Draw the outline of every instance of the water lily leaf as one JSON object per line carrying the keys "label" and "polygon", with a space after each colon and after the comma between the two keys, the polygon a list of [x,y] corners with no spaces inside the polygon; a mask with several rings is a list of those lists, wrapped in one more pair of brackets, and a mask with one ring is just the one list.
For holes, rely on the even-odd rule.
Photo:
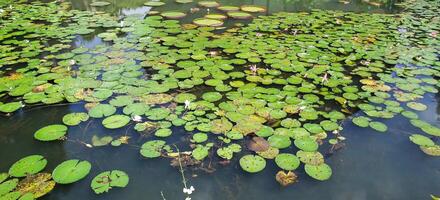
{"label": "water lily leaf", "polygon": [[236,11],[231,11],[227,12],[227,15],[232,18],[237,19],[248,19],[253,17],[252,15],[246,12]]}
{"label": "water lily leaf", "polygon": [[107,104],[99,104],[90,109],[88,113],[90,117],[97,118],[107,117],[112,115],[116,112],[116,108],[114,106]]}
{"label": "water lily leaf", "polygon": [[386,132],[388,128],[387,127],[384,123],[375,121],[373,121],[369,123],[369,126],[375,130],[381,132]]}
{"label": "water lily leaf", "polygon": [[202,143],[206,141],[207,141],[208,137],[209,136],[205,133],[197,133],[193,135],[192,140],[197,143]]}
{"label": "water lily leaf", "polygon": [[280,149],[286,148],[290,146],[291,145],[291,141],[289,137],[288,136],[278,135],[273,135],[268,138],[268,143],[269,141],[270,146]]}
{"label": "water lily leaf", "polygon": [[6,180],[9,176],[8,173],[0,173],[0,183],[1,183]]}
{"label": "water lily leaf", "polygon": [[204,93],[202,96],[203,99],[209,102],[215,102],[221,99],[222,99],[222,95],[218,92],[206,92],[208,93]]}
{"label": "water lily leaf", "polygon": [[230,160],[230,158],[231,160],[233,156],[233,152],[230,148],[226,147],[222,147],[224,148],[219,148],[217,151],[217,155],[224,159]]}
{"label": "water lily leaf", "polygon": [[43,156],[39,155],[32,155],[23,158],[16,162],[10,167],[9,171],[9,175],[15,177],[24,177],[28,175],[35,174],[39,172],[44,169],[47,163],[47,161]]}
{"label": "water lily leaf", "polygon": [[114,170],[110,171],[105,171],[99,174],[93,179],[91,183],[91,187],[96,194],[100,194],[106,192],[115,187],[118,187],[123,188],[127,186],[129,182],[129,178],[127,174],[125,172],[118,170]]}
{"label": "water lily leaf", "polygon": [[210,131],[215,134],[225,133],[231,130],[231,129],[233,125],[229,120],[225,118],[220,118],[222,119],[218,119],[211,121],[210,126]]}
{"label": "water lily leaf", "polygon": [[108,117],[103,120],[102,123],[105,128],[111,129],[115,129],[123,127],[129,123],[130,121],[130,117],[123,115],[115,115]]}
{"label": "water lily leaf", "polygon": [[99,136],[94,135],[92,138],[92,145],[96,147],[103,146],[107,145],[111,143],[113,139],[111,136],[97,137]]}
{"label": "water lily leaf", "polygon": [[53,180],[57,183],[62,184],[68,184],[79,181],[89,174],[91,168],[91,164],[87,161],[81,161],[74,159],[70,160],[65,161],[57,166],[52,173]]}
{"label": "water lily leaf", "polygon": [[409,136],[410,141],[420,146],[430,147],[435,145],[435,143],[429,138],[425,136],[418,134],[411,134],[413,135]]}
{"label": "water lily leaf", "polygon": [[300,150],[300,151],[297,152],[296,155],[300,160],[302,162],[306,164],[315,165],[319,165],[323,163],[324,163],[324,158],[322,154],[318,152],[308,152]]}
{"label": "water lily leaf", "polygon": [[299,167],[300,163],[300,160],[295,155],[287,153],[281,153],[283,154],[279,154],[275,159],[275,164],[276,162],[277,166],[284,170],[289,170],[287,171],[294,170]]}
{"label": "water lily leaf", "polygon": [[199,26],[210,26],[214,27],[221,26],[223,25],[223,21],[217,19],[201,18],[197,18],[193,20],[193,23]]}
{"label": "water lily leaf", "polygon": [[199,1],[198,4],[199,5],[203,7],[211,8],[220,6],[220,4],[218,2],[214,1]]}
{"label": "water lily leaf", "polygon": [[17,179],[11,179],[9,180],[4,182],[0,184],[0,197],[1,197],[6,194],[14,190],[18,184],[19,180]]}
{"label": "water lily leaf", "polygon": [[166,142],[161,140],[153,140],[145,143],[141,146],[141,150],[140,151],[141,155],[147,158],[155,158],[161,156],[161,153],[163,149],[165,146]]}
{"label": "water lily leaf", "polygon": [[268,126],[262,126],[264,127],[259,130],[260,131],[255,132],[256,135],[260,137],[268,137],[274,134],[274,132],[273,128],[272,128]]}
{"label": "water lily leaf", "polygon": [[164,3],[166,2],[157,1],[149,1],[143,4],[146,6],[155,7],[161,6],[166,4]]}
{"label": "water lily leaf", "polygon": [[65,115],[62,120],[63,120],[63,123],[69,126],[75,126],[79,124],[88,120],[89,119],[89,115],[88,114],[83,112],[78,112],[80,113],[70,113]]}
{"label": "water lily leaf", "polygon": [[266,12],[266,9],[264,7],[252,5],[242,5],[240,8],[242,11],[255,13],[258,12]]}
{"label": "water lily leaf", "polygon": [[0,112],[9,113],[13,112],[21,108],[24,105],[20,102],[10,102],[12,103],[8,103],[0,105]]}
{"label": "water lily leaf", "polygon": [[285,172],[281,170],[282,171],[277,172],[276,177],[275,177],[277,182],[281,185],[283,186],[287,186],[296,182],[297,180],[297,175],[291,171],[288,171],[286,174]]}
{"label": "water lily leaf", "polygon": [[34,135],[34,138],[41,141],[51,141],[59,139],[63,137],[67,132],[67,126],[58,124],[53,124],[55,125],[49,125],[42,128],[36,131]]}
{"label": "water lily leaf", "polygon": [[242,157],[241,157],[239,161],[239,163],[242,169],[247,172],[252,173],[256,173],[261,171],[266,167],[266,163],[265,159],[257,155],[246,155]]}
{"label": "water lily leaf", "polygon": [[153,120],[160,120],[164,119],[171,113],[169,109],[163,108],[154,108],[150,110],[149,110],[144,114],[147,115],[148,119]]}
{"label": "water lily leaf", "polygon": [[304,151],[313,152],[317,150],[319,146],[319,145],[315,140],[310,137],[303,137],[305,138],[301,138],[294,140],[294,143],[296,147]]}
{"label": "water lily leaf", "polygon": [[428,147],[424,146],[420,146],[420,148],[425,154],[433,156],[440,156],[440,146],[438,145],[434,145],[436,146],[430,146]]}
{"label": "water lily leaf", "polygon": [[208,156],[209,152],[209,147],[200,145],[199,145],[192,151],[192,155],[194,159],[199,160],[199,161],[204,159],[204,158]]}
{"label": "water lily leaf", "polygon": [[155,132],[155,136],[160,137],[167,137],[171,135],[172,134],[172,130],[167,128],[161,128],[163,129],[159,129]]}
{"label": "water lily leaf", "polygon": [[369,123],[371,120],[370,118],[362,116],[358,117],[354,117],[352,120],[353,123],[360,127],[364,127],[362,128],[368,127]]}
{"label": "water lily leaf", "polygon": [[410,108],[417,111],[423,111],[427,109],[427,106],[424,104],[416,102],[408,102],[406,105]]}
{"label": "water lily leaf", "polygon": [[160,15],[163,17],[170,19],[179,19],[185,17],[186,15],[185,13],[176,11],[169,11],[165,12],[162,12]]}
{"label": "water lily leaf", "polygon": [[183,102],[187,101],[191,102],[197,99],[196,95],[189,93],[181,93],[177,95],[176,95],[174,99],[175,102],[180,103],[185,103]]}
{"label": "water lily leaf", "polygon": [[260,156],[266,159],[274,159],[279,153],[279,149],[273,147],[269,147],[266,151],[257,151],[256,153]]}
{"label": "water lily leaf", "polygon": [[112,3],[101,1],[97,1],[92,3],[91,2],[90,6],[98,7],[110,5]]}
{"label": "water lily leaf", "polygon": [[52,178],[50,173],[39,173],[37,174],[29,175],[24,179],[20,181],[16,189],[16,190],[22,194],[30,193],[33,194],[33,198],[38,198],[52,191],[55,186],[56,183],[50,178]]}
{"label": "water lily leaf", "polygon": [[327,164],[323,163],[319,165],[315,165],[305,164],[305,170],[308,175],[313,178],[321,181],[327,180],[331,177],[332,173],[332,169]]}

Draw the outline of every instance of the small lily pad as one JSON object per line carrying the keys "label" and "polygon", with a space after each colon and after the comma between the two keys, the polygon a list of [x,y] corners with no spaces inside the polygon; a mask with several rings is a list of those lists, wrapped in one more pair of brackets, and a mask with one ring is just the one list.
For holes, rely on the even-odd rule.
{"label": "small lily pad", "polygon": [[110,5],[112,3],[109,2],[101,1],[98,1],[91,3],[90,6],[98,7]]}
{"label": "small lily pad", "polygon": [[429,138],[425,136],[418,134],[412,134],[409,138],[411,142],[420,146],[430,147],[431,146],[435,146],[435,143]]}
{"label": "small lily pad", "polygon": [[386,132],[388,128],[387,127],[384,123],[375,121],[373,121],[369,123],[369,126],[375,130],[381,132]]}
{"label": "small lily pad", "polygon": [[233,18],[236,19],[248,19],[254,17],[250,14],[245,12],[237,11],[231,11],[227,12],[227,14],[228,16]]}
{"label": "small lily pad", "polygon": [[10,102],[12,103],[8,103],[0,105],[0,112],[9,113],[13,112],[21,108],[24,105],[20,102]]}
{"label": "small lily pad", "polygon": [[424,104],[416,102],[408,102],[406,105],[410,108],[417,111],[423,111],[427,109],[427,106]]}
{"label": "small lily pad", "polygon": [[147,158],[155,158],[161,156],[161,153],[166,143],[165,141],[159,140],[153,140],[145,143],[141,146],[141,150],[140,151],[141,155]]}
{"label": "small lily pad", "polygon": [[157,1],[149,1],[143,4],[146,6],[155,7],[161,6],[166,4],[164,3],[166,2]]}
{"label": "small lily pad", "polygon": [[211,8],[220,6],[220,4],[218,2],[214,1],[199,1],[198,4],[199,5],[203,7]]}
{"label": "small lily pad", "polygon": [[69,126],[75,126],[79,124],[88,120],[89,119],[89,115],[88,114],[83,112],[78,112],[80,113],[70,113],[65,115],[62,120],[64,124],[68,125]]}
{"label": "small lily pad", "polygon": [[163,17],[170,19],[179,19],[185,17],[186,15],[185,13],[176,11],[169,11],[165,12],[162,12],[160,15]]}
{"label": "small lily pad", "polygon": [[240,8],[242,11],[255,13],[260,12],[264,12],[267,10],[264,7],[252,5],[242,5]]}
{"label": "small lily pad", "polygon": [[327,180],[331,177],[332,173],[332,169],[327,164],[323,163],[324,164],[316,165],[305,164],[305,170],[308,175],[313,178],[321,181]]}
{"label": "small lily pad", "polygon": [[209,136],[205,133],[197,133],[193,135],[192,140],[197,143],[202,143],[206,141],[207,141],[208,137]]}
{"label": "small lily pad", "polygon": [[295,155],[287,153],[281,153],[283,154],[280,154],[275,158],[275,162],[278,166],[279,167],[284,170],[288,170],[289,171],[294,170],[299,167],[300,163],[300,160]]}
{"label": "small lily pad", "polygon": [[198,18],[193,20],[193,23],[199,26],[210,26],[214,27],[221,26],[223,25],[223,21],[216,19],[202,18]]}

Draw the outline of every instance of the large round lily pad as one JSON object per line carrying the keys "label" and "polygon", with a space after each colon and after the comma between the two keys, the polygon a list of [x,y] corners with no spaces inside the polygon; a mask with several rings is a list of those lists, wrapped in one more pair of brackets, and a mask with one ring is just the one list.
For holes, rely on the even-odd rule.
{"label": "large round lily pad", "polygon": [[90,109],[88,113],[90,117],[96,118],[100,118],[105,117],[112,115],[116,112],[116,108],[113,106],[109,104],[99,104]]}
{"label": "large round lily pad", "polygon": [[87,161],[81,161],[74,159],[73,160],[69,160],[65,161],[56,167],[52,173],[53,180],[57,183],[62,184],[68,184],[79,181],[89,174],[91,168],[91,164]]}
{"label": "large round lily pad", "polygon": [[9,175],[15,177],[26,177],[24,176],[35,174],[39,172],[44,169],[47,163],[47,161],[43,156],[39,155],[32,155],[23,158],[16,162],[10,167],[9,171]]}
{"label": "large round lily pad", "polygon": [[110,2],[100,1],[96,1],[92,3],[91,2],[90,6],[98,7],[110,5],[111,3]]}
{"label": "large round lily pad", "polygon": [[214,1],[199,1],[198,4],[199,5],[203,7],[211,8],[220,6],[220,4],[218,2]]}
{"label": "large round lily pad", "polygon": [[106,171],[99,174],[93,179],[91,183],[91,187],[96,194],[100,194],[106,192],[115,187],[119,187],[121,188],[126,187],[129,182],[129,178],[127,174],[125,172],[118,170],[115,170],[111,171]]}
{"label": "large round lily pad", "polygon": [[304,137],[302,138],[301,138],[294,140],[294,143],[296,147],[304,151],[307,151],[312,152],[317,150],[319,146],[319,145],[315,140],[310,137]]}
{"label": "large round lily pad", "polygon": [[255,13],[260,12],[264,12],[267,10],[264,7],[252,5],[244,5],[239,8],[242,10],[242,11]]}
{"label": "large round lily pad", "polygon": [[331,177],[332,173],[332,169],[327,164],[323,163],[319,165],[315,165],[305,164],[305,170],[308,175],[313,178],[321,181],[327,180]]}
{"label": "large round lily pad", "polygon": [[284,170],[294,170],[299,167],[300,163],[300,160],[295,155],[287,153],[281,153],[275,158],[275,162],[278,166],[279,167]]}
{"label": "large round lily pad", "polygon": [[206,92],[208,93],[204,93],[202,96],[203,99],[209,102],[214,102],[219,100],[223,97],[222,96],[219,92]]}
{"label": "large round lily pad", "polygon": [[223,21],[216,19],[202,18],[198,18],[193,20],[193,23],[199,26],[210,26],[214,27],[221,26],[223,25]]}
{"label": "large round lily pad", "polygon": [[250,14],[245,12],[237,11],[231,11],[227,12],[227,14],[228,16],[233,18],[236,19],[248,19],[254,17]]}
{"label": "large round lily pad", "polygon": [[20,102],[10,102],[12,103],[8,103],[0,105],[0,112],[9,113],[13,112],[21,108],[24,105]]}
{"label": "large round lily pad", "polygon": [[289,137],[288,136],[280,135],[273,135],[268,138],[268,143],[269,141],[270,146],[280,149],[286,148],[290,146],[291,145],[291,141]]}
{"label": "large round lily pad", "polygon": [[169,11],[165,12],[162,12],[160,15],[163,17],[170,19],[179,19],[185,17],[186,15],[185,13],[176,11]]}
{"label": "large round lily pad", "polygon": [[67,126],[59,124],[55,124],[53,125],[49,125],[40,129],[35,132],[34,137],[36,139],[42,141],[51,141],[59,139],[63,137],[67,132]]}
{"label": "large round lily pad", "polygon": [[420,146],[431,147],[429,146],[434,146],[435,144],[431,139],[425,136],[418,134],[411,134],[413,135],[409,136],[410,141]]}
{"label": "large round lily pad", "polygon": [[129,123],[130,121],[130,117],[123,115],[115,115],[108,117],[103,120],[102,123],[105,128],[111,129],[115,129],[123,127]]}
{"label": "large round lily pad", "polygon": [[145,143],[141,146],[141,150],[140,151],[141,155],[147,158],[155,158],[161,156],[161,154],[162,150],[166,143],[165,141],[159,140],[153,140]]}
{"label": "large round lily pad", "polygon": [[261,171],[265,168],[266,164],[266,163],[265,159],[260,156],[256,155],[246,155],[241,158],[240,157],[239,163],[242,169],[245,171],[252,173],[256,173]]}

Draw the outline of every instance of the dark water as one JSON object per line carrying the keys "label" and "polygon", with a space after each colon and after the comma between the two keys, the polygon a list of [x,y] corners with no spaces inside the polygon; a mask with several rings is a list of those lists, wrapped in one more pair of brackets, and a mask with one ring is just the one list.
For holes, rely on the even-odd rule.
{"label": "dark water", "polygon": [[[385,133],[380,133],[353,125],[349,119],[344,123],[344,129],[341,134],[346,137],[345,147],[333,154],[327,155],[326,162],[333,168],[333,176],[329,181],[321,182],[309,178],[304,172],[301,166],[297,173],[299,177],[299,183],[285,188],[280,187],[274,179],[277,168],[271,161],[263,172],[251,175],[242,171],[237,162],[237,155],[231,164],[223,167],[217,167],[214,173],[209,174],[199,170],[186,170],[185,174],[196,190],[191,197],[196,200],[220,200],[251,199],[255,200],[278,199],[295,199],[320,200],[324,199],[345,200],[383,199],[390,200],[408,200],[429,199],[430,194],[440,195],[440,159],[427,156],[408,140],[409,133],[421,133],[418,129],[409,124],[407,119],[399,116],[389,120],[383,120],[388,126],[389,130]],[[139,134],[131,126],[116,130],[103,129],[99,120],[83,123],[78,126],[69,128],[69,141],[42,143],[33,139],[33,133],[41,127],[51,124],[60,123],[65,114],[75,111],[85,111],[82,104],[45,107],[28,108],[9,117],[0,116],[0,171],[7,171],[10,165],[22,157],[33,154],[43,154],[49,161],[46,171],[52,171],[55,166],[68,159],[79,159],[91,161],[93,167],[89,176],[79,182],[65,186],[57,185],[56,189],[41,199],[50,200],[75,200],[80,199],[139,200],[162,199],[161,192],[167,200],[184,199],[182,191],[182,179],[178,169],[171,167],[168,159],[144,159],[139,153],[139,147],[134,145],[115,147],[87,148],[83,143],[91,143],[90,138],[94,135],[108,135],[124,133],[132,137],[133,144],[141,144],[146,138],[139,138]],[[256,4],[268,7],[268,13],[283,11],[306,11],[314,8],[335,9],[358,12],[395,12],[388,2],[382,7],[371,6],[358,1],[353,1],[349,4],[345,5],[336,1],[284,1],[278,0],[256,1],[238,1],[220,1],[224,5]],[[119,169],[128,173],[130,177],[130,184],[124,189],[113,189],[107,194],[95,195],[90,188],[91,179],[101,171]],[[118,15],[144,14],[151,8],[142,6],[145,0],[113,0],[112,5],[98,9]],[[430,108],[426,111],[418,113],[421,119],[435,125],[440,126],[440,112],[439,97],[429,93],[422,101]],[[100,39],[92,38],[78,38],[75,44],[79,46],[94,46],[101,43]],[[91,0],[72,0],[72,8],[92,10],[96,8],[89,7]],[[192,6],[170,3],[156,10],[187,10]],[[179,135],[187,134],[182,130],[176,130],[172,134]],[[321,146],[320,152],[327,152],[329,147]]]}

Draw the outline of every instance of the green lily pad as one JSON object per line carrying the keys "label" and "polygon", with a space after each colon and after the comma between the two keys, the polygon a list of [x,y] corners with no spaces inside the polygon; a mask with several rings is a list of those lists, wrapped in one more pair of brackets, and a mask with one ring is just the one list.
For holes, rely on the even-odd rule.
{"label": "green lily pad", "polygon": [[110,5],[112,3],[108,2],[101,1],[98,1],[91,3],[90,6],[98,7]]}
{"label": "green lily pad", "polygon": [[161,6],[166,4],[164,3],[166,2],[157,1],[149,1],[143,4],[146,6],[155,7]]}
{"label": "green lily pad", "polygon": [[19,180],[17,179],[11,179],[9,180],[4,182],[0,184],[0,197],[4,197],[7,194],[15,189],[18,184]]}
{"label": "green lily pad", "polygon": [[260,156],[256,155],[246,155],[242,157],[241,157],[239,161],[239,163],[242,169],[247,172],[252,173],[256,173],[261,171],[266,167],[266,163],[265,159]]}
{"label": "green lily pad", "polygon": [[375,130],[381,132],[386,132],[388,128],[387,127],[384,123],[375,121],[373,121],[369,123],[369,126]]}
{"label": "green lily pad", "polygon": [[102,125],[106,128],[111,129],[115,129],[123,127],[129,123],[130,121],[130,117],[123,115],[114,115],[106,118],[102,121]]}
{"label": "green lily pad", "polygon": [[411,134],[413,135],[409,136],[410,141],[420,146],[430,147],[431,146],[435,146],[435,143],[429,138],[425,136],[418,134]]}
{"label": "green lily pad", "polygon": [[189,93],[181,93],[177,95],[176,95],[174,99],[175,102],[180,103],[185,103],[183,102],[187,101],[191,102],[197,99],[196,95]]}
{"label": "green lily pad", "polygon": [[97,118],[107,117],[112,115],[116,112],[116,108],[113,106],[109,104],[99,104],[94,107],[90,109],[88,113],[90,117]]}
{"label": "green lily pad", "polygon": [[163,108],[153,108],[145,113],[146,116],[147,114],[148,119],[153,120],[161,120],[166,118],[171,113],[169,109]]}
{"label": "green lily pad", "polygon": [[199,5],[203,7],[211,8],[220,6],[220,4],[218,2],[214,1],[199,1],[198,4]]}
{"label": "green lily pad", "polygon": [[420,146],[420,149],[426,154],[432,156],[440,156],[440,146],[438,145],[434,145],[436,146],[425,147],[427,146]]}
{"label": "green lily pad", "polygon": [[70,113],[65,115],[62,120],[64,124],[68,125],[69,126],[75,126],[79,124],[88,120],[89,119],[89,115],[88,114],[83,112],[78,112],[80,113]]}
{"label": "green lily pad", "polygon": [[43,156],[39,155],[32,155],[23,158],[16,162],[10,167],[9,172],[8,172],[10,176],[15,177],[26,177],[24,176],[35,174],[39,172],[44,169],[47,163],[47,161]]}
{"label": "green lily pad", "polygon": [[227,12],[227,14],[228,16],[233,18],[236,19],[248,19],[254,17],[250,14],[245,12],[237,11],[231,11]]}
{"label": "green lily pad", "polygon": [[81,161],[74,159],[66,161],[65,161],[56,167],[52,173],[53,180],[57,183],[62,184],[68,184],[79,181],[89,174],[91,168],[91,164],[87,161]]}
{"label": "green lily pad", "polygon": [[362,116],[358,117],[354,117],[352,120],[353,123],[360,127],[364,127],[362,128],[368,127],[371,120],[370,118]]}
{"label": "green lily pad", "polygon": [[288,136],[280,135],[273,135],[268,138],[268,143],[269,141],[270,146],[280,149],[286,148],[290,146],[291,145],[291,141],[289,137]]}
{"label": "green lily pad", "polygon": [[221,26],[223,25],[223,21],[217,19],[201,18],[197,18],[193,20],[193,23],[199,26],[210,26],[214,27]]}
{"label": "green lily pad", "polygon": [[96,147],[104,146],[109,144],[113,141],[113,137],[109,136],[99,137],[95,135],[92,138],[92,145]]}
{"label": "green lily pad", "polygon": [[24,105],[20,102],[10,102],[12,103],[8,103],[0,105],[0,112],[9,113],[13,112],[21,108]]}
{"label": "green lily pad", "polygon": [[155,136],[160,137],[167,137],[171,135],[172,134],[172,130],[167,128],[162,128],[164,129],[159,129],[155,132]]}
{"label": "green lily pad", "polygon": [[209,152],[209,147],[204,146],[200,145],[198,145],[192,152],[192,154],[193,158],[200,161],[201,160],[202,160],[208,156]]}
{"label": "green lily pad", "polygon": [[300,163],[300,160],[295,155],[287,153],[281,153],[275,158],[275,162],[277,165],[279,167],[284,170],[288,170],[289,171],[294,170],[299,167]]}
{"label": "green lily pad", "polygon": [[421,111],[423,111],[427,109],[427,106],[424,104],[416,102],[408,102],[406,105],[410,108],[414,110]]}
{"label": "green lily pad", "polygon": [[312,152],[317,150],[319,146],[319,145],[315,140],[310,137],[303,137],[305,138],[301,138],[294,140],[294,143],[296,147],[304,151]]}
{"label": "green lily pad", "polygon": [[127,174],[125,172],[118,170],[114,170],[110,171],[105,171],[99,174],[94,178],[93,179],[91,183],[91,187],[96,194],[100,194],[106,192],[107,192],[111,189],[117,187],[123,188],[127,186],[129,182],[129,178]]}
{"label": "green lily pad", "polygon": [[207,141],[208,137],[209,136],[205,133],[197,133],[193,135],[192,140],[197,143],[202,143],[206,141]]}
{"label": "green lily pad", "polygon": [[161,153],[163,149],[165,146],[166,142],[161,140],[153,140],[145,143],[141,146],[141,150],[140,151],[141,155],[147,158],[155,158],[161,156]]}
{"label": "green lily pad", "polygon": [[306,164],[315,165],[319,165],[323,163],[324,163],[324,158],[322,154],[318,152],[308,152],[300,150],[300,151],[297,152],[296,155],[300,160],[302,162]]}
{"label": "green lily pad", "polygon": [[208,93],[204,93],[202,96],[203,99],[209,102],[215,102],[220,100],[221,98],[222,100],[222,95],[218,92],[206,92]]}
{"label": "green lily pad", "polygon": [[258,12],[266,12],[266,9],[264,7],[252,5],[242,5],[240,8],[242,11],[255,13]]}
{"label": "green lily pad", "polygon": [[40,129],[35,132],[34,137],[36,139],[42,141],[52,141],[57,140],[65,136],[67,132],[68,127],[64,125],[59,124],[55,124],[53,125],[49,125]]}
{"label": "green lily pad", "polygon": [[176,11],[169,11],[165,12],[162,12],[160,15],[163,17],[170,19],[179,19],[185,17],[186,15],[185,13]]}
{"label": "green lily pad", "polygon": [[305,170],[308,175],[313,178],[321,181],[327,180],[331,177],[332,173],[332,169],[327,164],[323,163],[324,164],[316,165],[305,164]]}

